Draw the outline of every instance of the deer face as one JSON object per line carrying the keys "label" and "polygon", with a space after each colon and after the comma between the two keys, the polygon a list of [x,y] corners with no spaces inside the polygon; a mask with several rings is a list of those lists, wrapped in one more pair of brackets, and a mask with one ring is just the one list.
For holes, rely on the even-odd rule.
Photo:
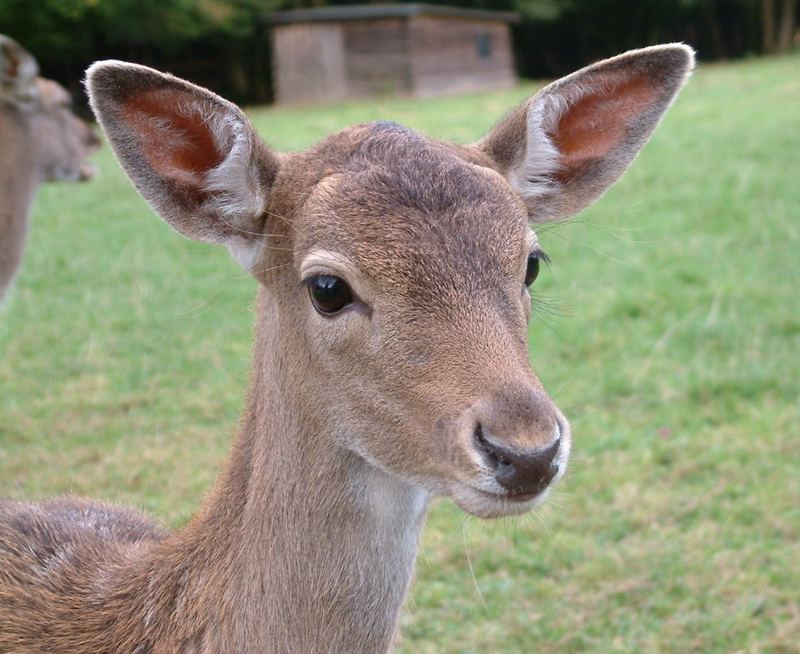
{"label": "deer face", "polygon": [[280,330],[279,350],[302,379],[303,404],[338,447],[347,448],[380,469],[434,492],[449,495],[466,510],[483,518],[522,512],[539,502],[564,471],[571,443],[569,425],[544,391],[528,362],[527,331],[531,300],[527,290],[543,254],[531,224],[570,216],[597,198],[625,170],[675,96],[692,65],[691,51],[683,45],[648,48],[607,60],[550,85],[515,110],[481,141],[469,147],[438,143],[394,124],[378,123],[344,130],[304,153],[279,156],[262,144],[239,109],[205,90],[150,69],[117,62],[96,63],[87,74],[92,104],[121,162],[140,192],[173,227],[189,237],[225,244],[239,262],[259,279],[271,297]]}
{"label": "deer face", "polygon": [[94,172],[87,158],[100,147],[100,141],[89,125],[74,115],[71,109],[71,96],[58,82],[38,77],[38,64],[31,54],[10,38],[0,35],[0,111],[16,124],[10,137],[22,139],[25,151],[30,155],[39,181],[81,181],[90,179]]}
{"label": "deer face", "polygon": [[[281,311],[291,313],[292,350],[303,349],[302,359],[313,367],[308,376],[337,441],[383,469],[402,476],[434,492],[452,495],[466,510],[482,515],[523,511],[542,497],[547,486],[563,473],[569,448],[569,426],[545,393],[528,362],[527,333],[530,299],[527,283],[543,255],[523,202],[482,152],[438,143],[397,125],[378,123],[345,130],[306,153],[288,158],[277,181],[288,189],[305,187],[311,170],[316,181],[308,194],[284,193],[286,199],[304,197],[299,205],[274,207],[275,212],[290,216],[291,227],[264,258],[275,272],[264,277],[280,298]],[[268,216],[268,232],[280,233],[282,219]]]}
{"label": "deer face", "polygon": [[37,91],[37,104],[30,114],[31,132],[36,135],[37,160],[41,168],[44,181],[85,181],[91,179],[94,174],[94,169],[87,158],[100,147],[100,140],[89,125],[73,114],[71,109],[72,97],[59,83],[39,77],[36,81]]}

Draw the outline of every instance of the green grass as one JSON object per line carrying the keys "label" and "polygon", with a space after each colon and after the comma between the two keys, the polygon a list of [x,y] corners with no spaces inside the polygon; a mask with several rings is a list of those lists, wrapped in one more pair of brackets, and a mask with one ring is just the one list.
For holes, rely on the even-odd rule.
{"label": "green grass", "polygon": [[[530,652],[577,653],[796,652],[800,638],[800,388],[800,57],[705,67],[697,73],[633,168],[607,196],[575,221],[545,230],[541,240],[554,262],[537,283],[540,299],[531,330],[531,356],[536,370],[573,423],[575,442],[571,471],[556,496],[539,516],[486,523],[466,518],[448,501],[436,502],[428,521],[411,599],[402,621],[405,653]],[[16,289],[0,315],[0,494],[28,498],[71,492],[142,506],[175,526],[186,521],[211,481],[236,425],[247,373],[255,283],[240,272],[224,251],[175,237],[138,199],[106,148],[98,157],[101,176],[90,185],[45,187],[39,194],[27,257]],[[436,136],[466,141],[480,136],[500,114],[534,89],[524,86],[507,92],[426,101],[394,100],[298,110],[254,110],[251,115],[262,134],[277,148],[299,150],[338,127],[378,117],[397,120]]]}

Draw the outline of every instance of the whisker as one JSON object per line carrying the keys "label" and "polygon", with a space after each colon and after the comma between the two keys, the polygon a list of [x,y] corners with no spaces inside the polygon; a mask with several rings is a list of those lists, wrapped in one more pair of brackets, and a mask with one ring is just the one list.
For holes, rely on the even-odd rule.
{"label": "whisker", "polygon": [[484,610],[488,612],[489,608],[487,603],[479,586],[477,580],[471,560],[469,553],[469,549],[467,539],[467,534],[466,529],[462,529],[465,556],[468,564],[473,583],[482,604],[483,604]]}
{"label": "whisker", "polygon": [[261,237],[263,234],[260,232],[255,232],[247,230],[232,223],[226,220],[224,216],[220,215],[219,220],[225,225],[229,227],[236,232],[243,235]]}
{"label": "whisker", "polygon": [[206,298],[202,301],[194,306],[183,310],[178,310],[175,315],[182,316],[200,316],[207,312],[211,307],[211,302],[223,291],[225,287],[221,286],[215,290]]}
{"label": "whisker", "polygon": [[583,247],[590,250],[603,257],[609,260],[619,264],[628,267],[633,268],[636,266],[631,263],[617,258],[610,255],[596,247],[588,243],[582,242],[577,244],[579,247]]}
{"label": "whisker", "polygon": [[540,313],[533,312],[532,315],[538,322],[542,324],[547,328],[563,342],[569,345],[574,347],[574,343],[562,335],[551,322]]}
{"label": "whisker", "polygon": [[554,233],[557,235],[556,231],[564,227],[570,226],[583,221],[586,211],[583,215],[577,216],[573,216],[567,219],[543,223],[534,223],[532,226],[535,232],[539,235]]}
{"label": "whisker", "polygon": [[573,315],[571,305],[561,302],[554,296],[550,297],[536,294],[532,296],[532,312],[543,311],[551,315],[561,317],[568,317]]}
{"label": "whisker", "polygon": [[272,271],[280,269],[291,265],[292,261],[270,267],[264,268],[245,269],[241,269],[236,276],[237,281],[250,278],[252,276],[262,275]]}
{"label": "whisker", "polygon": [[463,531],[466,527],[471,521],[472,516],[468,513],[464,513],[461,521],[459,525],[457,526],[456,531]]}
{"label": "whisker", "polygon": [[294,226],[290,220],[284,216],[274,212],[266,211],[264,212],[267,216],[281,220],[285,224],[292,230],[294,229]]}
{"label": "whisker", "polygon": [[622,232],[644,231],[642,227],[619,227],[615,228],[597,223],[586,221],[585,223],[587,227],[591,228],[610,235],[623,242],[636,245],[657,243],[659,239],[634,239],[623,235]]}

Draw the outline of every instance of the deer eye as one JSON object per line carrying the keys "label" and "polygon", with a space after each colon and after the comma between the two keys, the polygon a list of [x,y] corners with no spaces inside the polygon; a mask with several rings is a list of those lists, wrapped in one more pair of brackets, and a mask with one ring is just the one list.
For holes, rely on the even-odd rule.
{"label": "deer eye", "polygon": [[328,316],[338,313],[353,302],[353,294],[347,283],[340,278],[332,275],[317,275],[308,280],[309,295],[313,306],[320,314]]}
{"label": "deer eye", "polygon": [[543,260],[548,261],[546,255],[541,250],[535,250],[528,255],[525,277],[525,285],[530,286],[538,276],[540,268],[540,262]]}

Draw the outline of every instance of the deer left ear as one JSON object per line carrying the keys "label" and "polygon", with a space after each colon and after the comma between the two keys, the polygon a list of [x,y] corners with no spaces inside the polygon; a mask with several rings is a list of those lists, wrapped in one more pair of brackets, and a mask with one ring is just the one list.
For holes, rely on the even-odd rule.
{"label": "deer left ear", "polygon": [[243,112],[234,105],[207,90],[167,74],[139,65],[114,61],[94,63],[87,71],[87,87],[92,107],[122,166],[140,193],[163,219],[177,231],[196,240],[224,244],[245,270],[253,271],[259,263],[264,250],[264,211],[271,188],[280,166],[280,158],[259,139]]}
{"label": "deer left ear", "polygon": [[7,36],[0,34],[0,99],[5,99],[15,103],[24,104],[32,102],[38,96],[38,90],[36,84],[36,79],[39,73],[39,68],[35,58],[17,42]]}
{"label": "deer left ear", "polygon": [[693,49],[683,44],[669,44],[631,51],[580,70],[549,85],[511,113],[475,146],[491,157],[501,172],[526,203],[532,222],[560,219],[575,214],[601,196],[625,171],[649,137],[685,82],[694,65]]}

